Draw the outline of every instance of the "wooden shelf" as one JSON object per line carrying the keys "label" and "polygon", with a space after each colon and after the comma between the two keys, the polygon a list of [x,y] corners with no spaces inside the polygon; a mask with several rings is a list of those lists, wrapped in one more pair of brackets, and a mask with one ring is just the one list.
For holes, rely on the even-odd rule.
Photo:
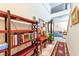
{"label": "wooden shelf", "polygon": [[22,17],[12,14],[11,13],[11,18],[16,20],[17,18],[23,21],[31,23],[36,23],[36,21],[35,21]]}
{"label": "wooden shelf", "polygon": [[0,33],[7,33],[7,31],[5,30],[0,30]]}
{"label": "wooden shelf", "polygon": [[30,30],[12,30],[10,31],[16,33],[20,32],[25,33],[30,33],[34,31]]}
{"label": "wooden shelf", "polygon": [[7,49],[2,49],[4,50],[0,50],[0,53],[7,51]]}
{"label": "wooden shelf", "polygon": [[[16,19],[18,18],[20,20],[31,23],[35,23],[37,22],[23,17],[22,17],[12,14],[10,14],[11,19],[17,20]],[[7,15],[8,13],[0,10],[0,17],[7,17]]]}
{"label": "wooden shelf", "polygon": [[28,53],[37,48],[35,47],[37,46],[31,46],[27,48],[26,48],[23,50],[11,56],[27,56]]}
{"label": "wooden shelf", "polygon": [[0,10],[0,17],[7,17],[7,13],[5,12]]}
{"label": "wooden shelf", "polygon": [[14,46],[11,48],[13,48],[17,47],[26,43],[31,42],[31,40],[29,40],[27,41],[22,43]]}
{"label": "wooden shelf", "polygon": [[[34,31],[32,30],[12,30],[10,31],[16,33],[20,32],[21,34],[21,32],[24,33],[30,33]],[[7,30],[0,30],[0,33],[7,33]]]}

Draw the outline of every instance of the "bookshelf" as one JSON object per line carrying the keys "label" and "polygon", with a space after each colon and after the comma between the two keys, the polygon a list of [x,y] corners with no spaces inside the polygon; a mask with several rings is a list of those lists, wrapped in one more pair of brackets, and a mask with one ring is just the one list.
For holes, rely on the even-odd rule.
{"label": "bookshelf", "polygon": [[[18,44],[13,46],[12,44],[13,43],[13,39],[12,38],[13,38],[13,33],[16,33],[17,34],[17,33],[24,34],[24,33],[33,33],[33,32],[36,32],[37,35],[37,31],[36,30],[37,30],[37,28],[35,28],[35,30],[34,30],[34,27],[33,30],[31,29],[31,30],[20,30],[20,29],[18,30],[16,29],[16,30],[11,29],[11,20],[21,21],[22,22],[23,21],[23,22],[27,22],[31,24],[34,25],[34,24],[37,25],[37,22],[33,20],[29,19],[19,16],[10,13],[9,9],[7,12],[4,12],[4,11],[0,11],[0,17],[2,17],[5,18],[5,30],[0,30],[0,33],[5,33],[5,40],[8,43],[8,49],[7,49],[7,52],[5,53],[6,55],[11,56],[12,55],[12,56],[25,56],[26,55],[27,56],[27,55],[31,55],[30,52],[33,54],[36,53],[37,50],[37,46],[35,45],[35,42],[37,42],[37,39],[34,41],[35,38],[33,38],[33,40],[29,40],[27,39],[29,41],[22,42]],[[12,54],[12,51],[19,50],[18,52],[15,52]],[[1,51],[6,51],[6,49]],[[29,46],[29,44],[32,44]],[[24,48],[21,48],[23,46]],[[15,50],[12,50],[12,49],[15,49]],[[34,41],[34,44],[33,41]],[[21,48],[21,49],[18,48]],[[32,50],[34,50],[32,51]],[[33,26],[32,26],[33,27]],[[33,35],[34,35],[34,34]],[[37,44],[37,43],[36,43]],[[27,45],[28,45],[28,46]],[[20,47],[21,46],[21,47]],[[20,54],[19,53],[20,53]]]}
{"label": "bookshelf", "polygon": [[[6,40],[5,40],[2,38],[3,39],[0,38],[0,40],[2,43],[0,43],[0,55],[5,55],[6,57],[6,53],[8,50],[8,46]],[[0,30],[0,34],[2,36],[1,34],[5,34],[4,35],[8,32],[5,30]],[[1,40],[3,40],[3,41],[2,41]],[[3,42],[4,41],[6,41],[4,42]]]}

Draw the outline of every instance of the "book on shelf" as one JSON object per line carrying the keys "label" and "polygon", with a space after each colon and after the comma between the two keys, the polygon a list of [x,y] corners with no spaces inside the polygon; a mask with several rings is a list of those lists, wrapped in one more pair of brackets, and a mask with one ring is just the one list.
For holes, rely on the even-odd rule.
{"label": "book on shelf", "polygon": [[22,41],[21,34],[19,33],[17,33],[17,38],[18,44],[22,43]]}
{"label": "book on shelf", "polygon": [[24,41],[29,41],[31,38],[31,34],[29,33],[24,33]]}
{"label": "book on shelf", "polygon": [[15,33],[17,34],[13,34],[13,46],[23,43],[30,40],[32,37],[30,33]]}
{"label": "book on shelf", "polygon": [[2,43],[4,44],[0,44],[0,50],[7,49],[8,47],[8,43]]}
{"label": "book on shelf", "polygon": [[6,43],[5,42],[5,34],[4,33],[0,33],[0,44]]}
{"label": "book on shelf", "polygon": [[24,34],[21,34],[21,35],[22,42],[26,42],[24,40]]}
{"label": "book on shelf", "polygon": [[13,46],[14,46],[18,44],[17,41],[17,34],[13,34]]}

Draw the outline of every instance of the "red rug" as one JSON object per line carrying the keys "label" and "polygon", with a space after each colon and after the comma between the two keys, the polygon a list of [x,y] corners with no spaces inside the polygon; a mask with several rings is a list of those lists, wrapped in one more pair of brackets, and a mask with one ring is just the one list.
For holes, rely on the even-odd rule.
{"label": "red rug", "polygon": [[69,56],[68,47],[67,49],[67,44],[64,42],[57,42],[51,55],[52,56]]}

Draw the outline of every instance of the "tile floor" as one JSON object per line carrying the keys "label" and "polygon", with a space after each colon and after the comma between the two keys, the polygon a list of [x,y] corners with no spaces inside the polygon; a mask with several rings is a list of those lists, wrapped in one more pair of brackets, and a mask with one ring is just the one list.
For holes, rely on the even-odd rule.
{"label": "tile floor", "polygon": [[51,44],[47,44],[47,47],[42,49],[42,53],[38,56],[50,56],[53,50],[56,43],[55,41]]}
{"label": "tile floor", "polygon": [[61,41],[62,43],[62,41],[65,42],[65,39],[59,37],[55,37],[55,41],[53,42],[51,43],[53,44],[47,44],[47,47],[42,49],[42,53],[38,56],[50,56],[52,52],[57,41]]}

